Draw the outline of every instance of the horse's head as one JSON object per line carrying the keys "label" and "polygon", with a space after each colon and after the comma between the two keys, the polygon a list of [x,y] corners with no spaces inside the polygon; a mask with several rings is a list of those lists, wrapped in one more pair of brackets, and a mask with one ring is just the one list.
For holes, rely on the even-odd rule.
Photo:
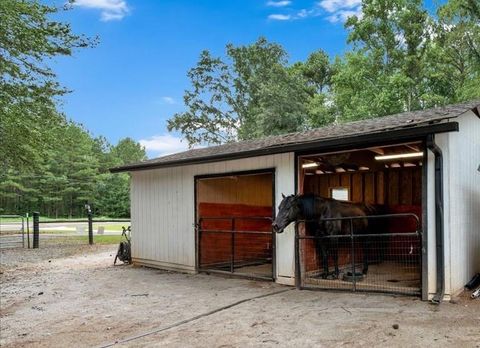
{"label": "horse's head", "polygon": [[282,200],[279,206],[278,213],[275,220],[273,221],[272,226],[273,231],[277,233],[282,233],[285,228],[292,222],[298,219],[300,212],[301,212],[299,204],[299,196],[294,195],[286,196],[282,194]]}

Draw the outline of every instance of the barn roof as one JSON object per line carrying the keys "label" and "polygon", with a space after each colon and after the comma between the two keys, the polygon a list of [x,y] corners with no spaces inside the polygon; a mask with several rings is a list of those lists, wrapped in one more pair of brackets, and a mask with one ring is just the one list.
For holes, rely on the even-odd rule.
{"label": "barn roof", "polygon": [[119,167],[111,168],[111,172],[119,172],[202,163],[296,151],[306,151],[315,149],[332,148],[338,149],[358,145],[398,139],[417,138],[430,134],[458,130],[458,124],[453,120],[468,111],[473,110],[478,116],[480,111],[480,100],[430,109],[402,113],[346,123],[331,125],[306,131],[267,137],[259,139],[236,142],[215,146],[190,150]]}

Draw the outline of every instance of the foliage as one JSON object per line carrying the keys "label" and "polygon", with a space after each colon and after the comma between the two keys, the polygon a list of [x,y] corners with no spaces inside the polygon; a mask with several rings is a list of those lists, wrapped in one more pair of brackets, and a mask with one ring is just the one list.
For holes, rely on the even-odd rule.
{"label": "foliage", "polygon": [[[240,46],[228,44],[224,57],[215,57],[208,51],[203,51],[196,65],[187,73],[192,86],[184,94],[186,111],[175,114],[168,122],[168,129],[180,131],[190,145],[212,144],[251,139],[307,129],[335,123],[381,116],[398,112],[428,108],[473,99],[480,98],[480,7],[477,0],[450,0],[438,7],[436,16],[428,13],[420,0],[362,0],[362,17],[349,17],[345,25],[348,32],[349,52],[332,59],[322,50],[313,51],[304,61],[289,63],[285,48],[262,37],[252,44]],[[58,83],[55,74],[47,64],[52,57],[71,55],[74,50],[95,45],[96,41],[73,33],[69,25],[52,19],[62,9],[32,0],[2,0],[0,10],[0,144],[3,153],[0,159],[0,213],[19,213],[36,210],[50,216],[76,216],[84,214],[84,203],[91,203],[97,215],[123,217],[129,215],[129,176],[125,174],[109,174],[108,168],[145,159],[145,150],[131,138],[124,138],[114,147],[103,137],[94,138],[82,127],[68,120],[58,110],[59,98],[68,91]]]}
{"label": "foliage", "polygon": [[196,66],[187,73],[193,87],[184,93],[184,101],[187,108],[185,112],[175,114],[168,122],[168,130],[180,130],[190,145],[202,143],[214,144],[240,139],[248,139],[294,131],[303,129],[308,93],[302,79],[297,74],[290,74],[286,68],[287,56],[283,48],[277,44],[270,43],[263,37],[252,45],[236,47],[230,44],[226,46],[227,60],[212,56],[208,51],[203,51]]}
{"label": "foliage", "polygon": [[76,216],[84,214],[84,203],[92,203],[96,213],[113,217],[124,217],[129,215],[129,178],[127,174],[113,175],[108,172],[108,168],[145,159],[145,149],[130,138],[122,139],[116,146],[112,146],[102,137],[94,138],[82,127],[67,120],[57,109],[59,98],[68,91],[58,83],[55,74],[48,65],[49,60],[58,56],[70,56],[74,50],[94,46],[97,41],[73,33],[68,23],[53,20],[55,14],[68,9],[68,5],[63,9],[47,5],[43,2],[30,0],[3,0],[0,9],[0,145],[2,152],[0,167],[0,213],[21,213],[39,209],[42,215],[59,216]]}
{"label": "foliage", "polygon": [[55,142],[51,130],[63,124],[65,118],[56,111],[56,98],[68,92],[57,82],[55,74],[48,66],[47,62],[52,58],[58,56],[70,56],[75,49],[92,46],[95,42],[80,35],[73,34],[69,24],[52,20],[52,16],[62,10],[56,7],[46,5],[39,1],[17,0],[3,0],[0,9],[0,146],[2,152],[0,175],[9,166],[28,168],[30,158],[42,155]]}
{"label": "foliage", "polygon": [[48,150],[44,156],[38,158],[33,170],[29,172],[9,168],[0,184],[0,213],[21,213],[37,210],[43,215],[55,217],[64,216],[81,216],[85,214],[84,204],[90,203],[94,210],[95,215],[102,215],[112,217],[128,217],[130,204],[129,195],[129,174],[112,174],[107,171],[111,167],[144,160],[146,156],[144,148],[129,138],[121,139],[116,146],[112,146],[103,138],[94,138],[82,127],[72,122],[69,122],[54,132],[54,137],[58,140],[54,148]]}
{"label": "foliage", "polygon": [[345,24],[350,31],[348,41],[354,44],[354,50],[338,60],[332,90],[339,115],[345,120],[352,120],[432,107],[480,97],[479,76],[479,69],[471,50],[472,42],[479,43],[478,24],[466,25],[465,14],[450,8],[452,2],[439,9],[439,18],[431,17],[423,7],[421,0],[401,0],[393,2],[388,0],[363,0],[363,18],[351,17]]}
{"label": "foliage", "polygon": [[212,57],[208,51],[203,52],[196,67],[188,72],[193,88],[185,93],[186,112],[175,114],[169,121],[169,130],[179,130],[191,145],[206,143],[221,143],[239,139],[249,139],[327,125],[331,123],[363,119],[412,110],[423,109],[473,99],[480,97],[480,7],[477,0],[451,0],[438,8],[438,14],[434,16],[428,13],[421,0],[362,0],[362,17],[351,16],[345,24],[352,49],[332,61],[325,52],[320,50],[312,53],[305,61],[289,65],[286,52],[281,46],[261,38],[252,45],[240,46],[227,45],[226,59]]}

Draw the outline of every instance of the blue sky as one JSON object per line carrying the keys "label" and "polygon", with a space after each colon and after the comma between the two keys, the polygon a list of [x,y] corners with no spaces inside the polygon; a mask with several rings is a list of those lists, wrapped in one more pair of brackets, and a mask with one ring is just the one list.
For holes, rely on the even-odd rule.
{"label": "blue sky", "polygon": [[82,124],[95,136],[104,135],[112,144],[127,136],[142,142],[147,148],[149,157],[179,151],[185,148],[187,144],[180,142],[179,134],[168,134],[165,121],[176,112],[183,110],[182,100],[183,92],[190,85],[185,73],[195,64],[202,49],[207,49],[216,55],[223,55],[226,43],[241,44],[253,43],[260,35],[282,44],[289,53],[291,62],[305,59],[310,52],[321,48],[332,56],[344,53],[346,33],[343,27],[344,17],[359,11],[360,0],[325,0],[321,1],[293,0],[202,0],[77,0],[74,8],[61,15],[61,19],[70,22],[75,32],[99,37],[100,42],[97,47],[76,52],[73,57],[59,58],[53,64],[61,83],[74,92],[63,98],[63,110],[68,117]]}

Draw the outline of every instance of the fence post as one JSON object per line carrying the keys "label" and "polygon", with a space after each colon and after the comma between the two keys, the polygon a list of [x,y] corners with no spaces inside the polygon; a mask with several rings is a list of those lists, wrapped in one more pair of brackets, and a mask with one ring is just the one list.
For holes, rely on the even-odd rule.
{"label": "fence post", "polygon": [[25,248],[25,221],[23,216],[21,217],[22,221],[22,247]]}
{"label": "fence post", "polygon": [[39,248],[39,212],[33,212],[33,248]]}
{"label": "fence post", "polygon": [[90,209],[88,209],[88,215],[87,213],[88,219],[88,233],[89,245],[93,245],[93,215]]}
{"label": "fence post", "polygon": [[27,241],[28,249],[30,249],[30,237],[29,220],[29,213],[26,213],[26,218],[27,234]]}

